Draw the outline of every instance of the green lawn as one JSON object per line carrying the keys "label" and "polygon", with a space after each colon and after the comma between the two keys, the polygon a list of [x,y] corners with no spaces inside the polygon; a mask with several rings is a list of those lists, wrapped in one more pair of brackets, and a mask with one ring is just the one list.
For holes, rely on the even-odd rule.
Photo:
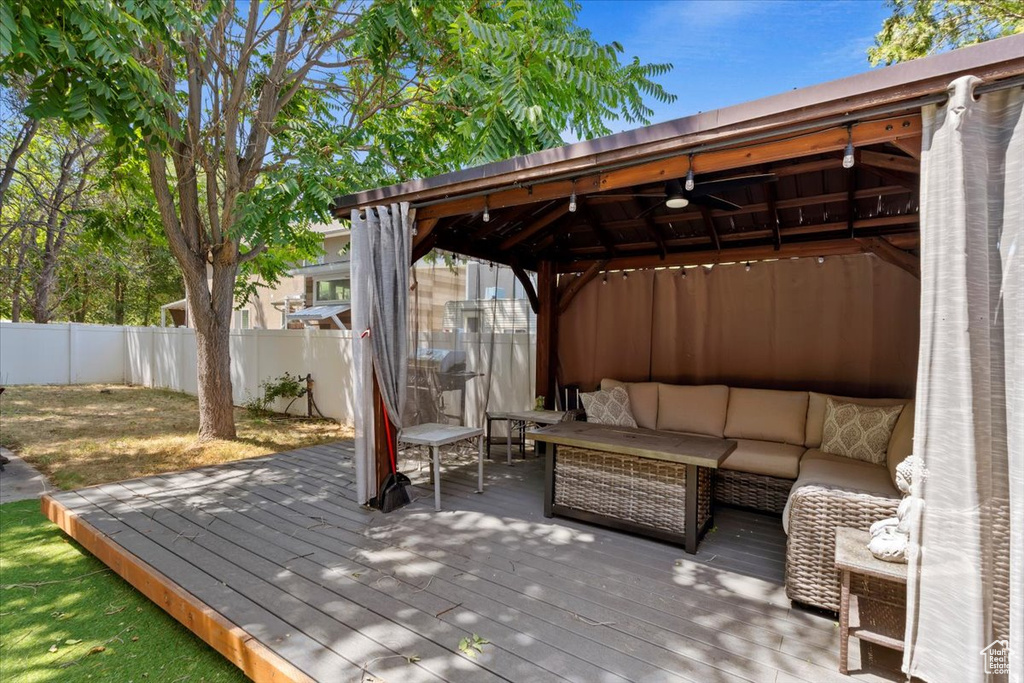
{"label": "green lawn", "polygon": [[57,681],[68,683],[82,681],[153,682],[246,681],[242,673],[66,536],[41,514],[38,500],[0,504],[0,679],[3,683]]}

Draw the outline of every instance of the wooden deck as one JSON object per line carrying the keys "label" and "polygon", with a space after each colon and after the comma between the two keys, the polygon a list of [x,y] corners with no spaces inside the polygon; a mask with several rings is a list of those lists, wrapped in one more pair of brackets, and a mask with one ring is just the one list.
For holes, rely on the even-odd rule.
{"label": "wooden deck", "polygon": [[[257,680],[386,681],[393,683],[428,681],[579,681],[805,682],[850,681],[837,672],[838,632],[833,619],[791,607],[782,588],[785,539],[778,518],[723,509],[696,556],[688,556],[679,548],[575,522],[542,518],[542,463],[532,459],[507,468],[502,455],[487,463],[487,491],[475,495],[475,453],[455,461],[443,478],[443,512],[435,513],[423,469],[410,506],[386,516],[355,504],[350,441],[213,467],[61,493],[43,500],[45,512],[93,553]],[[459,642],[475,634],[489,641],[475,659],[460,653]],[[884,680],[863,672],[856,680]]]}

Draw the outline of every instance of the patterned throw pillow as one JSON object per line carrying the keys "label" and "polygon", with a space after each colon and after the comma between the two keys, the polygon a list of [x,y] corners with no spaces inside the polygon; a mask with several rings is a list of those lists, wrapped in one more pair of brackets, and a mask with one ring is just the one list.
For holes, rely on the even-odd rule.
{"label": "patterned throw pillow", "polygon": [[638,427],[632,414],[628,394],[624,387],[617,386],[612,389],[580,394],[582,399],[588,422],[608,425],[632,427]]}
{"label": "patterned throw pillow", "polygon": [[822,436],[821,451],[875,464],[885,464],[888,445],[895,425],[903,409],[903,405],[887,406],[869,406],[839,401],[827,396],[826,402]]}

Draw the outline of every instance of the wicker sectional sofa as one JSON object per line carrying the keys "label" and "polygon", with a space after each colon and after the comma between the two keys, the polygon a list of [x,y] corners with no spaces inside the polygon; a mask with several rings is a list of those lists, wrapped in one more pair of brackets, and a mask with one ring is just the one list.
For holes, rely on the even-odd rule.
{"label": "wicker sectional sofa", "polygon": [[868,405],[904,405],[888,445],[886,465],[874,465],[820,451],[826,395],[814,392],[748,389],[718,385],[686,386],[651,382],[625,383],[606,378],[600,385],[603,390],[619,385],[627,389],[634,418],[640,428],[681,432],[736,440],[738,446],[717,471],[714,486],[714,501],[782,515],[787,534],[786,591],[791,600],[834,611],[839,607],[839,579],[834,567],[835,527],[846,526],[866,530],[874,521],[894,515],[900,496],[894,484],[895,467],[911,452],[914,416],[914,401],[903,399],[865,399],[834,397],[841,400]]}

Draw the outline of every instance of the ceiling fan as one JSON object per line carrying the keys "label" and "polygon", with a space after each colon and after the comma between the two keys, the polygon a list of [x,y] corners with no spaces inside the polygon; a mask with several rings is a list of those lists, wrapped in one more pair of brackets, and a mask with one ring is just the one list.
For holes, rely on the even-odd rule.
{"label": "ceiling fan", "polygon": [[777,178],[774,173],[763,173],[699,182],[693,182],[692,174],[687,176],[687,183],[693,188],[688,190],[682,181],[675,179],[666,181],[663,193],[653,192],[621,194],[612,193],[601,195],[610,198],[628,198],[643,197],[664,199],[656,204],[645,209],[637,218],[662,205],[672,209],[680,209],[692,204],[727,211],[740,210],[742,206],[714,195],[717,193],[770,182],[775,182]]}

